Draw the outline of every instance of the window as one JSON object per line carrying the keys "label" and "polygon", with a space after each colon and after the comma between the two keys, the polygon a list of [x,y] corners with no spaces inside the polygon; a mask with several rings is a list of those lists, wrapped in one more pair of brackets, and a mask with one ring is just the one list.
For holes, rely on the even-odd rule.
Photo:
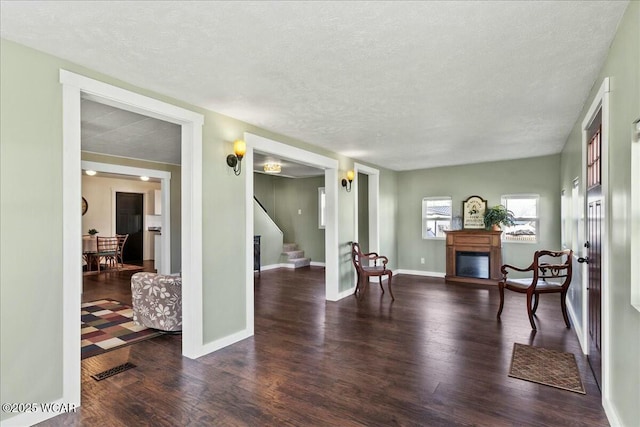
{"label": "window", "polygon": [[444,231],[451,229],[452,211],[452,203],[450,197],[431,197],[422,199],[422,239],[437,238],[444,238],[445,234]]}
{"label": "window", "polygon": [[319,229],[325,229],[326,199],[325,188],[321,186],[318,190],[318,211],[319,225]]}
{"label": "window", "polygon": [[531,242],[536,242],[539,230],[538,206],[539,200],[539,195],[524,194],[522,195],[508,195],[502,196],[502,204],[515,215],[515,226],[504,227],[503,241]]}

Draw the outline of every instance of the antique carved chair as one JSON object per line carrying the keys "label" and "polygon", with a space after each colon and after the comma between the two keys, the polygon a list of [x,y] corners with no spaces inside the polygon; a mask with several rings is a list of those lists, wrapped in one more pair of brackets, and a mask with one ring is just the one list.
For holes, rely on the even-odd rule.
{"label": "antique carved chair", "polygon": [[[505,264],[501,268],[502,278],[499,283],[500,305],[496,318],[500,319],[504,303],[504,290],[507,289],[512,291],[526,294],[527,300],[527,311],[532,329],[537,330],[533,317],[537,310],[540,294],[549,293],[560,293],[561,305],[562,312],[566,326],[570,329],[570,324],[566,308],[566,294],[572,278],[572,250],[557,251],[541,250],[535,252],[532,264],[526,268],[520,268]],[[513,270],[519,272],[527,272],[533,277],[523,278],[508,278],[508,270]]]}
{"label": "antique carved chair", "polygon": [[392,271],[387,269],[388,258],[385,256],[381,256],[376,253],[362,253],[358,243],[352,241],[352,259],[357,275],[357,279],[356,288],[353,295],[357,295],[360,290],[360,298],[362,298],[365,290],[367,289],[370,277],[380,277],[379,285],[384,295],[384,290],[382,284],[382,276],[388,276],[388,287],[392,300],[395,299],[391,289]]}

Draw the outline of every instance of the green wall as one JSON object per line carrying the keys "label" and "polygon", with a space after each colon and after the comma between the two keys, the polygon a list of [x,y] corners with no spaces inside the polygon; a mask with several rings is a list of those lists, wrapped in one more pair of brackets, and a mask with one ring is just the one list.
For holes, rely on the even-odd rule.
{"label": "green wall", "polygon": [[[203,214],[203,340],[205,344],[246,330],[246,290],[243,253],[250,239],[245,234],[244,222],[247,216],[244,200],[245,179],[252,179],[252,174],[244,173],[238,177],[226,166],[225,158],[232,150],[232,141],[249,132],[338,160],[342,177],[353,165],[353,160],[285,136],[272,133],[245,123],[127,83],[58,58],[3,39],[0,48],[0,203],[0,328],[2,339],[0,358],[1,396],[6,402],[47,402],[62,398],[62,244],[63,240],[62,217],[62,85],[58,82],[61,68],[175,105],[204,115],[202,160],[203,164],[202,198]],[[353,237],[353,210],[355,202],[350,193],[339,190],[339,212],[338,233],[341,251]],[[353,286],[352,267],[348,256],[340,258],[338,287],[342,292]],[[395,251],[394,230],[382,233],[383,250]],[[387,202],[393,205],[395,188],[392,181],[382,184]],[[380,221],[391,224],[395,221],[393,210],[385,210]],[[14,328],[15,319],[21,319],[21,328]],[[12,414],[1,413],[2,421]],[[42,230],[46,230],[47,239],[42,240]]]}
{"label": "green wall", "polygon": [[260,262],[261,268],[272,265],[279,264],[283,261],[282,250],[283,252],[283,233],[277,226],[269,215],[262,209],[258,203],[254,201],[253,207],[254,215],[254,235],[260,236]]}
{"label": "green wall", "polygon": [[369,204],[368,189],[368,175],[360,173],[358,173],[357,181],[358,195],[358,234],[357,241],[360,245],[362,251],[365,253],[369,253],[369,209],[368,202]]}
{"label": "green wall", "polygon": [[[607,307],[610,317],[610,329],[602,332],[609,337],[611,350],[609,362],[611,370],[608,380],[611,387],[610,402],[623,426],[637,426],[640,419],[640,313],[631,306],[630,288],[632,280],[639,281],[639,277],[631,278],[630,265],[640,261],[631,259],[630,240],[631,208],[631,123],[640,117],[640,2],[631,1],[619,27],[603,67],[570,134],[562,154],[561,169],[561,186],[570,192],[573,178],[581,175],[581,147],[582,141],[581,128],[582,122],[605,77],[610,77],[609,152],[609,197],[605,202],[607,206],[605,215],[609,217],[610,267],[609,279],[603,283],[603,287],[608,288],[610,297]],[[582,304],[576,304],[577,315],[581,316]],[[583,295],[575,298],[581,303]]]}
{"label": "green wall", "polygon": [[274,176],[260,173],[253,173],[254,183],[254,195],[264,207],[269,215],[273,217],[275,210]]}
{"label": "green wall", "polygon": [[181,167],[177,165],[168,164],[131,159],[86,152],[82,152],[81,157],[83,161],[88,161],[132,167],[158,170],[171,172],[170,191],[171,197],[170,201],[171,219],[171,272],[177,272],[181,271]]}
{"label": "green wall", "polygon": [[267,210],[273,220],[284,233],[284,243],[297,243],[300,250],[305,251],[305,256],[316,262],[325,262],[325,230],[319,228],[318,207],[318,188],[325,186],[324,176],[294,179],[290,178],[254,173],[254,193]]}
{"label": "green wall", "polygon": [[[423,197],[444,196],[452,196],[453,216],[461,214],[462,202],[470,196],[477,195],[487,200],[489,206],[500,204],[502,194],[533,193],[540,195],[539,207],[540,233],[538,243],[525,243],[503,242],[503,263],[526,267],[531,263],[533,252],[539,248],[560,249],[560,200],[559,177],[560,155],[552,155],[543,157],[457,166],[402,172],[398,172],[398,256],[400,269],[445,273],[445,239],[422,239],[421,205]],[[425,258],[425,264],[420,264],[420,258]]]}

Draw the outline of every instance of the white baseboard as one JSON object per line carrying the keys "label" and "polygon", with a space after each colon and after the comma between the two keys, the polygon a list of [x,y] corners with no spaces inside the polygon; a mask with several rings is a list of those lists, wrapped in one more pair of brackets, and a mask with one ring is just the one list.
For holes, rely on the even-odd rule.
{"label": "white baseboard", "polygon": [[251,337],[253,334],[253,329],[245,329],[243,330],[201,346],[200,347],[195,355],[191,358],[195,359],[213,352],[223,348],[247,338]]}
{"label": "white baseboard", "polygon": [[[261,266],[260,271],[266,271],[274,269],[283,268],[294,269],[295,267],[296,266],[292,263],[277,263],[279,264],[274,264],[263,266]],[[311,261],[310,264],[312,266],[325,267],[325,263],[323,262],[319,262]]]}
{"label": "white baseboard", "polygon": [[584,342],[584,339],[582,327],[581,327],[574,309],[572,305],[570,300],[566,300],[567,309],[574,331],[576,334],[582,350],[583,354],[588,354],[588,347],[586,342]]}
{"label": "white baseboard", "polygon": [[278,264],[274,264],[263,266],[261,266],[260,271],[266,271],[279,268],[287,268],[287,264],[288,266],[289,264],[280,263]]}
{"label": "white baseboard", "polygon": [[[439,272],[425,271],[419,270],[415,270],[399,269],[398,271],[397,269],[397,274],[404,274],[421,276],[432,277],[443,278],[445,277],[445,273]],[[396,274],[396,272],[393,273]]]}
{"label": "white baseboard", "polygon": [[603,397],[602,401],[602,405],[611,427],[624,427],[620,420],[614,407],[609,400]]}
{"label": "white baseboard", "polygon": [[338,294],[336,299],[331,301],[337,301],[353,295],[353,294],[355,290],[355,286],[351,288],[341,292]]}

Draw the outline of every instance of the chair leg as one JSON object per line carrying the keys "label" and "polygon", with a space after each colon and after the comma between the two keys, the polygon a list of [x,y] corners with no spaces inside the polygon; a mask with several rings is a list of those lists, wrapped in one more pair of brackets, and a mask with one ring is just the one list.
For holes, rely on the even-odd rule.
{"label": "chair leg", "polygon": [[356,295],[360,287],[360,282],[361,280],[360,275],[356,270],[357,275],[356,280],[356,284],[354,292],[354,295]]}
{"label": "chair leg", "polygon": [[532,329],[537,330],[533,317],[532,304],[532,300],[533,294],[527,293],[527,309],[528,315]]}
{"label": "chair leg", "polygon": [[379,281],[379,285],[381,289],[382,294],[384,294],[385,293],[383,288],[382,281],[382,276],[378,276]]}
{"label": "chair leg", "polygon": [[536,312],[538,307],[539,298],[539,294],[537,293],[535,293],[534,296],[534,304],[532,310],[533,314],[535,315]]}
{"label": "chair leg", "polygon": [[567,312],[566,305],[566,291],[561,293],[561,304],[562,312],[564,319],[567,328],[570,328],[570,324]]}
{"label": "chair leg", "polygon": [[499,282],[499,286],[500,302],[499,309],[497,313],[497,319],[500,319],[503,308],[504,302],[504,287],[502,282]]}
{"label": "chair leg", "polygon": [[393,294],[391,285],[392,283],[392,272],[389,272],[388,277],[388,287],[392,301],[396,299],[395,298]]}

